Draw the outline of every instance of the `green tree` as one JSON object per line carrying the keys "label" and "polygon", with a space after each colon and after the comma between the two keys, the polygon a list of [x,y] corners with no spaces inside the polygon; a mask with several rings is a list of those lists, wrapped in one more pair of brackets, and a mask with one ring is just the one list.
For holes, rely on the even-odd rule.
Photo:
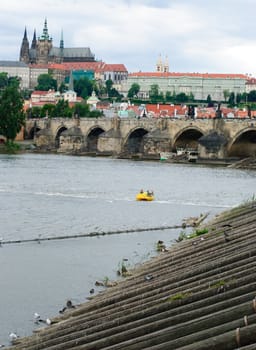
{"label": "green tree", "polygon": [[53,79],[51,75],[49,74],[40,74],[38,78],[38,84],[35,88],[35,90],[47,91],[51,89],[57,91],[57,80]]}
{"label": "green tree", "polygon": [[62,93],[66,91],[67,89],[67,87],[65,83],[63,82],[62,81],[58,89],[60,93]]}
{"label": "green tree", "polygon": [[74,80],[74,89],[78,96],[83,98],[85,99],[90,96],[91,96],[93,89],[93,82],[86,77],[76,80]]}
{"label": "green tree", "polygon": [[183,103],[188,101],[189,99],[187,95],[183,92],[182,92],[176,95],[176,101],[179,103]]}
{"label": "green tree", "polygon": [[213,107],[214,105],[213,101],[212,100],[210,93],[207,97],[206,101],[207,103],[207,107]]}
{"label": "green tree", "polygon": [[242,94],[241,93],[237,93],[236,98],[236,103],[239,104],[241,103],[242,99]]}
{"label": "green tree", "polygon": [[23,99],[21,94],[16,85],[12,85],[7,87],[1,92],[0,99],[0,134],[6,137],[8,143],[9,141],[13,141],[20,130],[25,123],[25,114],[23,111]]}
{"label": "green tree", "polygon": [[172,102],[173,101],[173,97],[170,91],[166,91],[165,98],[166,102]]}
{"label": "green tree", "polygon": [[224,89],[223,92],[223,94],[225,102],[226,102],[230,95],[230,93],[228,89]]}
{"label": "green tree", "polygon": [[136,83],[134,83],[130,86],[132,87],[129,89],[127,97],[130,98],[138,97],[137,96],[138,92],[140,91],[140,85]]}
{"label": "green tree", "polygon": [[52,111],[51,117],[58,118],[62,117],[63,118],[71,118],[72,116],[72,109],[70,108],[67,100],[62,99],[60,100],[59,100],[55,106],[55,107]]}
{"label": "green tree", "polygon": [[41,109],[40,116],[41,118],[50,117],[50,118],[54,116],[55,106],[55,105],[49,103],[44,105],[43,106]]}
{"label": "green tree", "polygon": [[248,102],[255,102],[256,100],[256,90],[253,90],[249,92],[248,95]]}
{"label": "green tree", "polygon": [[90,111],[89,109],[89,105],[85,103],[77,103],[73,108],[73,114],[79,117],[80,118],[86,117],[88,116]]}
{"label": "green tree", "polygon": [[159,96],[159,88],[158,84],[153,84],[150,86],[149,95],[149,96],[152,101],[152,102],[156,102],[158,100]]}
{"label": "green tree", "polygon": [[1,72],[0,75],[0,89],[1,89],[5,88],[8,84],[8,74],[4,72]]}
{"label": "green tree", "polygon": [[110,97],[110,93],[112,88],[113,88],[113,81],[110,79],[109,79],[105,82],[106,90],[106,91],[109,97]]}
{"label": "green tree", "polygon": [[231,92],[229,96],[229,100],[228,101],[229,105],[233,107],[235,104],[235,96],[234,92]]}

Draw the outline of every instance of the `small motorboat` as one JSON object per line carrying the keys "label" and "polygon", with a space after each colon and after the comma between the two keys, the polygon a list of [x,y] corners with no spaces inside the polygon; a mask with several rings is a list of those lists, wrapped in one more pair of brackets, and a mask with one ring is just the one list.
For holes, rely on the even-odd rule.
{"label": "small motorboat", "polygon": [[153,192],[147,191],[142,191],[136,195],[136,200],[139,201],[150,201],[154,200],[154,196]]}

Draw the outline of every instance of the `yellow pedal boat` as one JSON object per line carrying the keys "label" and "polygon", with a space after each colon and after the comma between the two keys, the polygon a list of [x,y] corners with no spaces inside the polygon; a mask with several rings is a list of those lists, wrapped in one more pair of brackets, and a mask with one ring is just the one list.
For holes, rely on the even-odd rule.
{"label": "yellow pedal boat", "polygon": [[154,197],[153,193],[147,192],[141,192],[136,195],[136,200],[139,201],[153,201],[154,199]]}

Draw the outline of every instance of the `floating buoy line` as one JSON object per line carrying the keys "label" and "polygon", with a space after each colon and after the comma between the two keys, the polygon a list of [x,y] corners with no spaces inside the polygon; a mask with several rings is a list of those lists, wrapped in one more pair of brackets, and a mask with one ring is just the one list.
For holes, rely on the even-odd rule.
{"label": "floating buoy line", "polygon": [[[139,228],[120,230],[111,231],[103,232],[93,232],[81,234],[66,235],[62,236],[42,237],[38,237],[27,239],[4,240],[3,239],[0,241],[0,245],[25,243],[36,242],[40,243],[44,241],[62,240],[92,237],[120,234],[129,233],[143,232],[150,231],[157,231],[171,229],[175,229],[184,228],[184,225],[174,225],[172,226],[151,227],[149,228]],[[186,225],[186,227],[191,227],[190,225]]]}

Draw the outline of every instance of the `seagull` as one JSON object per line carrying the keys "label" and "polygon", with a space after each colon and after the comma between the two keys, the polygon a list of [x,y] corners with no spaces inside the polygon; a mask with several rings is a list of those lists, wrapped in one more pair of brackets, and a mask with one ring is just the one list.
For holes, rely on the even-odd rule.
{"label": "seagull", "polygon": [[13,343],[16,339],[17,341],[18,335],[13,332],[12,331],[9,335],[10,342]]}
{"label": "seagull", "polygon": [[153,280],[153,276],[150,274],[147,275],[143,278],[147,281],[151,280],[152,278]]}
{"label": "seagull", "polygon": [[62,308],[63,309],[59,311],[59,313],[63,313],[64,312],[68,309],[75,308],[75,307],[72,302],[71,300],[67,300],[66,305],[66,306]]}
{"label": "seagull", "polygon": [[35,312],[34,315],[34,321],[37,325],[39,323],[41,318],[39,314]]}
{"label": "seagull", "polygon": [[43,323],[48,324],[46,325],[51,325],[51,321],[48,317],[46,320],[42,319],[38,313],[34,313],[34,320],[36,324]]}

